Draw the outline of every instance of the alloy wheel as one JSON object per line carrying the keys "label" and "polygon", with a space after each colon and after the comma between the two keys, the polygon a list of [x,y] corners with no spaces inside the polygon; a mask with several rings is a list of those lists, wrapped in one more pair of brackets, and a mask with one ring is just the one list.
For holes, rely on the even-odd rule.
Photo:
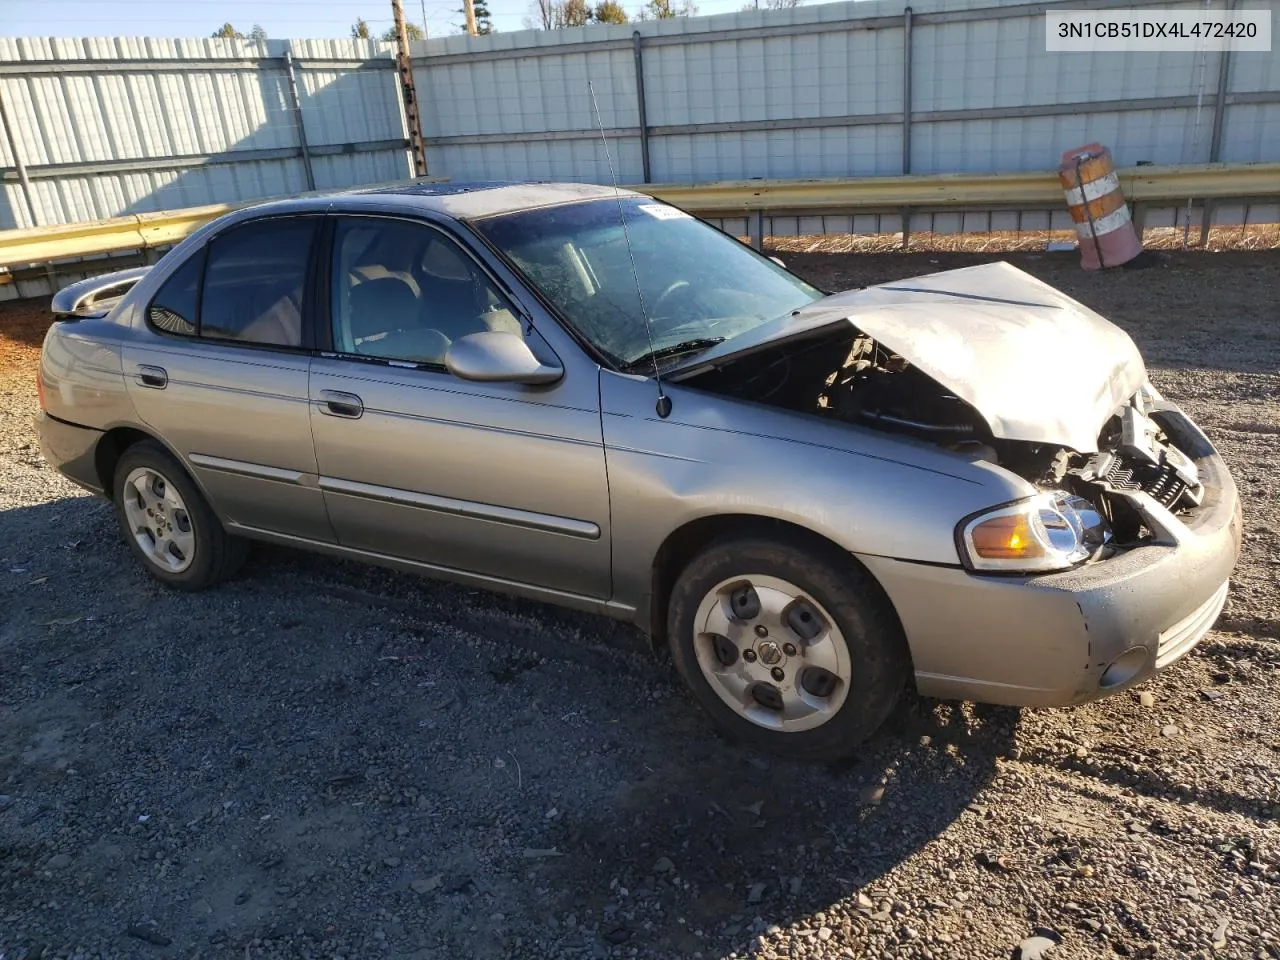
{"label": "alloy wheel", "polygon": [[185,503],[178,490],[166,477],[150,467],[138,467],[128,474],[122,492],[122,503],[130,532],[147,559],[166,572],[181,573],[191,565],[195,556],[196,540],[192,522]]}
{"label": "alloy wheel", "polygon": [[852,676],[849,650],[839,626],[821,604],[792,583],[775,577],[749,575],[725,580],[708,592],[698,607],[695,622],[694,652],[702,673],[717,695],[740,716],[761,727],[786,732],[799,732],[820,726],[838,713],[848,693]]}

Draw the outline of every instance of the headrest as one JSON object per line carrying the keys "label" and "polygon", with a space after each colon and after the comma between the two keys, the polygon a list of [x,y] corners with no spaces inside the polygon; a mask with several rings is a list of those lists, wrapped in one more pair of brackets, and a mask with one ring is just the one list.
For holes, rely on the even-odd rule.
{"label": "headrest", "polygon": [[473,275],[472,266],[464,254],[460,252],[454,244],[446,240],[433,238],[428,243],[423,255],[421,265],[424,272],[435,278],[453,281],[466,281],[471,279]]}
{"label": "headrest", "polygon": [[388,276],[364,281],[353,288],[350,295],[350,328],[352,337],[361,338],[390,330],[416,326],[418,314],[417,298],[408,283],[398,277]]}

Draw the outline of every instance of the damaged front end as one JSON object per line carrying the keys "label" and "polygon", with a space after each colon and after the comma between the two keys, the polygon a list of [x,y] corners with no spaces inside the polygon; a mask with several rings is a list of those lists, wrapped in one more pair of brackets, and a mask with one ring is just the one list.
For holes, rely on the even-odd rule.
{"label": "damaged front end", "polygon": [[991,263],[832,295],[702,353],[669,373],[671,378],[708,391],[907,436],[1010,471],[1037,487],[1039,495],[967,519],[956,532],[960,556],[970,569],[1025,573],[1063,569],[1157,539],[1161,510],[1176,514],[1194,509],[1205,497],[1196,461],[1214,452],[1201,433],[1149,385],[1141,356],[1128,334],[1084,305],[1008,263]]}
{"label": "damaged front end", "polygon": [[925,441],[971,460],[983,460],[1014,472],[1042,492],[1026,502],[993,510],[968,519],[957,533],[961,555],[971,569],[1013,572],[1049,571],[1103,558],[1154,539],[1139,493],[1175,514],[1195,508],[1205,495],[1194,459],[1212,451],[1199,434],[1179,436],[1162,397],[1146,383],[1106,419],[1097,434],[1095,448],[1083,452],[1059,442],[1000,436],[979,410],[910,361],[859,330],[845,326],[814,337],[778,343],[697,372],[683,381],[696,388]]}

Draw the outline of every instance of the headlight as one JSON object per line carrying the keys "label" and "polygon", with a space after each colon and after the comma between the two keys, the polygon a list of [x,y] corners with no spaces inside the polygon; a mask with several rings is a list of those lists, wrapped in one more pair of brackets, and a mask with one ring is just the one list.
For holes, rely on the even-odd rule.
{"label": "headlight", "polygon": [[1049,491],[1025,501],[991,510],[965,520],[958,531],[962,557],[971,569],[986,571],[1023,572],[1043,572],[1068,568],[1086,559],[1110,539],[1111,533],[1105,521],[1090,502],[1065,491]]}

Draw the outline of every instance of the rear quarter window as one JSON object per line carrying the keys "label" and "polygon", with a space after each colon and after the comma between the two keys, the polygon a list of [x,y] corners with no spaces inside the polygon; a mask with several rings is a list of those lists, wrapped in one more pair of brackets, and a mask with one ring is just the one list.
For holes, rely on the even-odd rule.
{"label": "rear quarter window", "polygon": [[200,250],[189,258],[166,280],[149,305],[146,314],[148,323],[159,331],[184,336],[195,336],[197,332],[197,307],[200,281],[204,260],[204,251]]}

